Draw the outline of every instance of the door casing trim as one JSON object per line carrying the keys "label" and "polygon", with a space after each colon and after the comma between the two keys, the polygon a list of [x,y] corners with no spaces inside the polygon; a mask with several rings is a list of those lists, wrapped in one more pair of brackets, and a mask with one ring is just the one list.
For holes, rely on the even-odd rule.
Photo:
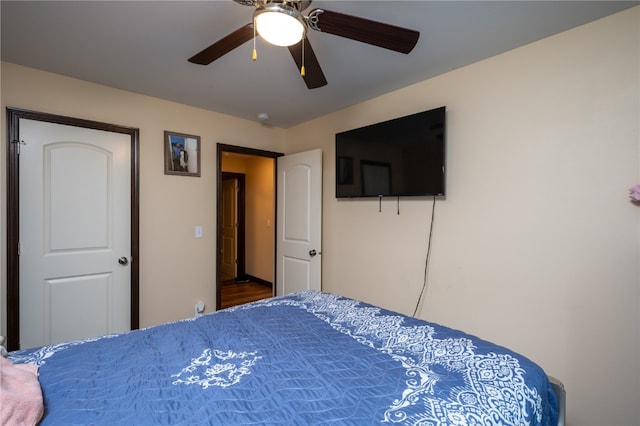
{"label": "door casing trim", "polygon": [[[216,296],[216,310],[221,310],[221,263],[222,261],[220,248],[222,243],[222,160],[223,153],[227,152],[276,159],[284,155],[283,153],[269,151],[239,146],[217,143],[216,200]],[[277,167],[274,166],[274,204],[277,210]],[[277,277],[275,277],[273,285],[275,295]],[[274,255],[274,274],[277,260]],[[274,222],[274,234],[277,227]],[[274,242],[274,254],[276,253],[276,247]]]}
{"label": "door casing trim", "polygon": [[6,107],[7,139],[6,156],[7,160],[6,179],[7,184],[6,197],[6,221],[7,237],[6,241],[7,281],[6,297],[7,327],[7,351],[20,349],[19,272],[19,258],[18,254],[19,230],[19,162],[18,148],[20,143],[19,120],[25,119],[93,129],[130,135],[131,141],[131,252],[131,329],[139,329],[139,193],[140,189],[139,166],[139,129],[130,127],[83,119],[10,107]]}

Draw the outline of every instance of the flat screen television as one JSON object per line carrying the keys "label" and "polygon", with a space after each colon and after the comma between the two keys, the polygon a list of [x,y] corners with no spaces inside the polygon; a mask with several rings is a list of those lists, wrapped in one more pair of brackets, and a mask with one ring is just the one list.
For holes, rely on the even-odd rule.
{"label": "flat screen television", "polygon": [[446,106],[339,133],[335,135],[336,147],[336,198],[344,198],[392,196],[392,197],[445,195],[445,176]]}

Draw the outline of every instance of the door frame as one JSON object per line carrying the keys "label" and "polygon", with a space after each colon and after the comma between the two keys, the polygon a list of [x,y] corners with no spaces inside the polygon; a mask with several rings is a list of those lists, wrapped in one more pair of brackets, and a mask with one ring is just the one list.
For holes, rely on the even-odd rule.
{"label": "door frame", "polygon": [[[236,260],[237,264],[236,269],[236,279],[246,276],[245,249],[246,240],[245,242],[246,230],[245,218],[246,206],[245,194],[246,186],[246,175],[241,173],[229,172],[223,172],[221,174],[221,180],[236,179],[238,183],[238,191],[236,195],[237,201],[237,223]],[[218,247],[222,249],[222,245]]]}
{"label": "door frame", "polygon": [[[221,255],[222,233],[222,161],[223,153],[227,152],[275,159],[285,154],[276,152],[219,143],[217,143],[216,198],[216,310],[221,310],[221,290],[222,286],[221,277],[221,265],[222,259]],[[274,203],[277,209],[277,194],[275,191],[277,188],[277,168],[274,161],[273,173],[274,173]],[[275,274],[275,270],[277,259],[275,259],[276,248],[275,235],[277,224],[274,224],[274,281],[278,280]],[[276,282],[274,282],[274,294],[275,296]],[[244,269],[242,273],[247,273]]]}
{"label": "door frame", "polygon": [[7,187],[6,191],[7,221],[6,251],[7,271],[6,309],[7,315],[7,347],[9,351],[20,349],[20,314],[19,309],[20,277],[18,247],[20,238],[19,231],[19,154],[20,138],[19,119],[25,119],[86,128],[130,135],[131,141],[131,210],[130,214],[131,228],[131,277],[130,281],[131,301],[131,329],[139,328],[139,195],[140,188],[139,180],[139,129],[90,120],[28,110],[10,107],[6,107],[7,139],[7,167],[6,171]]}

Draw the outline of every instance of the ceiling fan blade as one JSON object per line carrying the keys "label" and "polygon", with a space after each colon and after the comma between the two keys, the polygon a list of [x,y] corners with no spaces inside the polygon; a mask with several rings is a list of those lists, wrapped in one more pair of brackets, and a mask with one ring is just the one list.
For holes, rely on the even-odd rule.
{"label": "ceiling fan blade", "polygon": [[315,9],[309,13],[309,26],[313,29],[384,48],[407,54],[413,49],[416,44],[419,37],[420,33],[417,31],[336,12],[320,9]]}
{"label": "ceiling fan blade", "polygon": [[253,24],[251,23],[236,30],[188,59],[192,63],[203,65],[207,65],[253,38],[254,34]]}
{"label": "ceiling fan blade", "polygon": [[[302,41],[294,45],[289,46],[289,50],[299,70],[300,70],[304,64],[305,71],[305,75],[303,78],[309,90],[327,85],[327,81],[325,77],[315,54],[308,39],[305,37]],[[302,59],[303,59],[302,43],[304,43],[304,63]]]}

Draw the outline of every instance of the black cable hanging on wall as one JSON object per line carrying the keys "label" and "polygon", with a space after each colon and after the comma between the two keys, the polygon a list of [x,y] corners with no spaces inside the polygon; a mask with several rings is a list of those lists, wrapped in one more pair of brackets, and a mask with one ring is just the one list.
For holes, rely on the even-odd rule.
{"label": "black cable hanging on wall", "polygon": [[[382,203],[383,195],[378,195],[379,204],[379,208],[378,212],[380,213],[382,210]],[[400,215],[400,196],[397,196],[397,215]]]}
{"label": "black cable hanging on wall", "polygon": [[434,194],[433,199],[430,226],[429,230],[427,252],[425,262],[423,285],[415,308],[412,317],[413,315],[414,319],[417,313],[423,296],[427,288],[428,276],[428,269],[430,257],[431,249],[431,245],[433,230],[435,210],[436,201],[436,197]]}

